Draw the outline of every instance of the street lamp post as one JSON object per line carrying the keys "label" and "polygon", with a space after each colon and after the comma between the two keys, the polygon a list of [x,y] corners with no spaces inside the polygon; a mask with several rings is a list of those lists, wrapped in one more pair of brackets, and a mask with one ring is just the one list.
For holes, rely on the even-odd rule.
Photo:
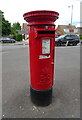
{"label": "street lamp post", "polygon": [[71,6],[71,25],[72,25],[73,13],[73,5],[69,6],[68,5],[69,9]]}

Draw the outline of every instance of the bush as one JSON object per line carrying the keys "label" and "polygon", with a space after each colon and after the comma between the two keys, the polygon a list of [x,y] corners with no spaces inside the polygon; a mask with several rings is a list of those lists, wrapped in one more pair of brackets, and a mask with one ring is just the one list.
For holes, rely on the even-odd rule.
{"label": "bush", "polygon": [[80,35],[80,39],[82,40],[82,35]]}
{"label": "bush", "polygon": [[16,42],[17,41],[21,41],[22,39],[22,34],[17,34],[16,32],[15,37]]}

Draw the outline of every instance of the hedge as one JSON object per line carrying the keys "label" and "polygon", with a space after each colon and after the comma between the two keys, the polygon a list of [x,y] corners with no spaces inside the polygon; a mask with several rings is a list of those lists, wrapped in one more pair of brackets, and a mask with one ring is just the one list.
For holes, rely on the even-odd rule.
{"label": "hedge", "polygon": [[15,40],[17,41],[21,41],[22,39],[22,34],[20,34],[16,33],[15,36]]}
{"label": "hedge", "polygon": [[82,40],[82,35],[80,35],[80,39]]}

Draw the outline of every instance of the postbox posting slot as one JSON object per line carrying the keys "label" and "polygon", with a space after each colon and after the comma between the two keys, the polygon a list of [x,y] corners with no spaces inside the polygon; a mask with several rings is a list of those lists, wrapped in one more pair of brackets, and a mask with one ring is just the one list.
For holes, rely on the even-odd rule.
{"label": "postbox posting slot", "polygon": [[38,31],[38,34],[54,34],[55,36],[55,31],[52,31],[48,30],[50,31],[46,30],[48,31],[44,31],[40,30],[42,31]]}
{"label": "postbox posting slot", "polygon": [[48,30],[42,29],[35,29],[35,38],[39,37],[43,37],[41,36],[46,37],[46,35],[52,37],[56,36],[55,35],[55,29],[46,29]]}

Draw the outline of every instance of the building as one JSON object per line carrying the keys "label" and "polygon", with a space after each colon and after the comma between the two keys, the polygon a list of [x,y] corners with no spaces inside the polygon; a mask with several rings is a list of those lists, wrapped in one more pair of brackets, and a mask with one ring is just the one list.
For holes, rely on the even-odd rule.
{"label": "building", "polygon": [[27,39],[28,37],[28,28],[27,23],[23,23],[22,26],[21,31],[18,32],[21,33],[23,38],[23,39]]}
{"label": "building", "polygon": [[82,35],[82,27],[77,27],[78,29],[79,35]]}
{"label": "building", "polygon": [[22,26],[22,30],[27,31],[28,31],[28,28],[27,23],[23,23]]}
{"label": "building", "polygon": [[56,30],[56,37],[61,36],[59,35],[70,34],[79,34],[79,31],[77,27],[73,25],[67,24],[69,25],[58,25],[57,29]]}

